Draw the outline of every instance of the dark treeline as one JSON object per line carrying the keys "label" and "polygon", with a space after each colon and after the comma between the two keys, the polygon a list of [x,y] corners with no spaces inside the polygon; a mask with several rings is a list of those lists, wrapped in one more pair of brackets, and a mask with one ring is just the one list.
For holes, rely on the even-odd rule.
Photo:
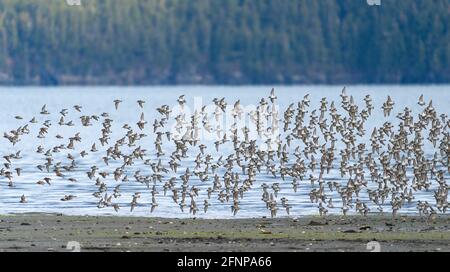
{"label": "dark treeline", "polygon": [[0,0],[0,84],[226,84],[363,83],[437,83],[450,82],[450,0],[382,0],[382,6],[370,6],[362,0],[82,0],[82,6],[68,6],[65,0]]}

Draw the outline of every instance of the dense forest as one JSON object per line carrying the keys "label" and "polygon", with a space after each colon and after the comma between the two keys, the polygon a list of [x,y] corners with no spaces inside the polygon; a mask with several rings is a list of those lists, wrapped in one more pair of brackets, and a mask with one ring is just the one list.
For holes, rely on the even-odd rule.
{"label": "dense forest", "polygon": [[341,83],[441,83],[450,82],[450,0],[382,0],[382,6],[369,6],[365,0],[81,0],[82,6],[70,6],[63,0],[0,0],[0,84],[40,84],[44,85],[63,84],[251,84]]}

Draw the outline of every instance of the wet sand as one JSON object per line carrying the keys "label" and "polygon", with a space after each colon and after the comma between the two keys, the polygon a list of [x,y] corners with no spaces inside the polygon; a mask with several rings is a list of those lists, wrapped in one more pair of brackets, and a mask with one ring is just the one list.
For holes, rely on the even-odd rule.
{"label": "wet sand", "polygon": [[22,214],[18,215],[0,215],[0,251],[72,251],[67,248],[68,241],[79,242],[81,251],[184,251],[188,252],[205,251],[357,251],[367,252],[367,242],[376,241],[380,244],[380,251],[450,251],[450,215],[442,215],[429,222],[426,217],[400,216],[394,219],[389,215],[351,216],[344,217],[336,216],[319,217],[285,218],[225,219],[180,219],[108,216],[70,216],[51,214]]}

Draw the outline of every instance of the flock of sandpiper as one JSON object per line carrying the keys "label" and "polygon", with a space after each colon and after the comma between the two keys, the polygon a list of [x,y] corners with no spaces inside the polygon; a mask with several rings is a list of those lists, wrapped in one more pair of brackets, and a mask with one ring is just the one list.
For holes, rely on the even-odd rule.
{"label": "flock of sandpiper", "polygon": [[[54,124],[46,117],[52,113],[44,105],[38,115],[27,121],[21,116],[14,116],[17,120],[27,123],[3,135],[13,146],[30,132],[30,126],[39,126],[37,138],[55,137],[63,143],[49,148],[37,146],[36,150],[44,159],[35,167],[47,177],[35,182],[42,187],[60,181],[78,182],[69,174],[77,170],[78,162],[86,156],[101,156],[105,165],[92,165],[85,175],[97,188],[93,196],[98,199],[98,208],[113,208],[117,213],[121,207],[116,199],[121,196],[120,186],[125,182],[137,182],[145,184],[151,194],[150,213],[158,207],[157,196],[160,190],[184,211],[188,211],[194,215],[201,209],[206,213],[212,197],[229,204],[232,214],[236,215],[250,190],[261,189],[261,201],[273,218],[281,209],[290,214],[291,205],[286,197],[277,198],[284,182],[295,192],[301,183],[311,184],[310,199],[317,207],[320,215],[327,215],[329,208],[339,208],[345,216],[349,211],[365,215],[371,212],[382,212],[387,206],[394,216],[405,205],[415,204],[420,214],[431,216],[448,211],[448,186],[446,180],[450,171],[450,120],[447,115],[437,113],[431,100],[426,102],[422,94],[415,106],[421,108],[421,113],[414,117],[410,108],[405,108],[397,114],[398,124],[381,120],[378,127],[366,129],[365,122],[375,109],[370,96],[365,96],[363,107],[358,106],[350,95],[343,88],[339,105],[323,97],[318,108],[311,106],[309,95],[305,95],[300,101],[290,104],[283,113],[276,105],[277,99],[273,88],[268,98],[262,98],[253,111],[245,112],[239,100],[230,106],[224,99],[213,99],[215,111],[210,115],[204,108],[189,115],[181,113],[175,116],[167,104],[157,108],[157,116],[152,125],[148,124],[142,112],[136,124],[122,124],[123,136],[113,141],[111,136],[113,120],[107,112],[96,115],[84,115],[81,104],[59,111],[59,122]],[[82,139],[79,132],[69,137],[58,134],[51,137],[48,133],[50,126],[77,126],[78,119],[69,120],[74,113],[78,114],[81,128],[90,126],[95,122],[101,122],[102,129],[98,139],[88,150],[77,150],[77,145]],[[20,166],[21,151],[3,156],[4,164],[0,171],[0,177],[13,187],[22,170]],[[214,126],[211,116],[218,121],[229,110],[234,122],[229,128],[225,128],[218,122]],[[198,200],[199,188],[191,183],[192,178],[208,185],[205,199]],[[388,96],[381,109],[386,117],[392,115],[395,102]],[[201,132],[214,133],[213,150],[208,150],[208,143],[201,143]],[[147,175],[139,169],[130,174],[127,169],[139,160],[152,173]],[[259,173],[271,174],[273,182],[266,182],[256,188],[255,184]],[[433,202],[415,200],[415,192],[428,192],[433,195]],[[127,208],[133,210],[140,202],[142,192],[135,192]],[[154,148],[147,150],[142,146],[149,132],[154,134]],[[339,171],[342,179],[334,180],[326,177],[332,169]],[[431,144],[437,151],[428,155],[423,148],[425,144]],[[176,100],[182,111],[186,102],[184,94]],[[55,161],[54,153],[65,153],[66,160]],[[183,161],[193,160],[195,167],[183,167]],[[115,111],[120,111],[122,100],[114,100]],[[61,201],[70,201],[77,196],[69,195],[61,196]],[[114,189],[108,192],[107,179],[115,182]],[[145,106],[145,101],[138,99],[136,107],[142,110]],[[239,120],[249,119],[249,124],[238,127]],[[23,194],[18,200],[25,204],[29,199]],[[223,145],[229,145],[231,152],[224,154]],[[368,197],[365,201],[360,197],[364,192]],[[338,200],[331,198],[338,193]],[[172,120],[175,126],[167,125]],[[360,140],[366,136],[370,140]]]}

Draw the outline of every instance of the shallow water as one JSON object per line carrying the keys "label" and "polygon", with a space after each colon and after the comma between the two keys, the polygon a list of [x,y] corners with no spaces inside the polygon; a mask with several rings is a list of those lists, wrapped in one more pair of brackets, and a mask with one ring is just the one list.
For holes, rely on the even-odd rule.
{"label": "shallow water", "polygon": [[[114,214],[128,216],[190,217],[188,206],[182,214],[180,207],[172,201],[170,189],[165,197],[162,190],[163,183],[156,183],[159,193],[156,197],[159,206],[150,214],[151,193],[147,186],[134,180],[133,174],[138,168],[143,176],[152,174],[151,168],[140,161],[128,168],[129,181],[121,184],[121,197],[113,200],[122,207],[117,214],[112,207],[97,209],[98,199],[91,195],[98,190],[94,180],[88,180],[86,173],[92,165],[97,165],[101,171],[114,171],[121,163],[111,162],[109,168],[101,161],[106,149],[99,144],[102,119],[89,127],[82,127],[78,118],[82,115],[99,115],[103,112],[108,112],[113,122],[110,144],[124,136],[123,124],[128,123],[138,132],[136,124],[142,111],[148,123],[143,131],[147,136],[137,143],[147,150],[147,158],[156,163],[152,122],[161,116],[155,109],[165,103],[174,109],[170,119],[176,117],[177,99],[181,94],[186,94],[186,105],[183,110],[187,116],[202,105],[210,105],[214,97],[225,97],[230,106],[239,98],[242,106],[250,108],[258,103],[263,96],[267,100],[271,87],[266,86],[233,87],[211,86],[177,86],[173,87],[64,87],[46,88],[34,87],[0,88],[2,103],[0,110],[0,131],[6,132],[24,125],[34,116],[39,124],[29,124],[31,134],[24,135],[14,147],[7,139],[2,138],[0,148],[2,156],[21,150],[21,159],[13,161],[11,168],[22,167],[21,177],[13,176],[14,186],[10,187],[5,177],[0,177],[0,214],[30,212],[56,212],[81,215],[101,215]],[[411,108],[414,118],[423,109],[417,105],[418,96],[423,93],[427,102],[431,98],[436,112],[450,115],[450,86],[361,86],[347,86],[347,94],[353,96],[356,103],[362,107],[364,95],[368,94],[372,96],[375,109],[365,124],[366,134],[370,134],[374,126],[379,127],[385,122],[399,123],[395,115],[406,107]],[[295,194],[291,187],[292,177],[283,181],[261,171],[252,189],[244,194],[237,217],[271,216],[261,199],[262,192],[261,184],[279,182],[281,189],[277,198],[287,197],[291,206],[291,216],[317,214],[317,203],[311,203],[308,194],[313,187],[308,180],[301,182]],[[35,166],[45,163],[45,155],[34,152],[39,144],[46,150],[54,146],[68,143],[68,138],[72,136],[79,131],[82,139],[70,153],[75,155],[77,164],[75,171],[65,173],[65,178],[58,178],[52,173],[42,172]],[[326,97],[328,102],[335,101],[336,107],[340,105],[341,86],[275,86],[281,118],[287,106],[302,99],[309,92],[311,99],[310,109],[319,107],[321,98]],[[210,181],[202,182],[195,176],[191,177],[189,184],[200,188],[199,196],[196,201],[200,210],[195,217],[216,218],[231,218],[231,203],[220,203],[214,193],[207,213],[203,213],[203,201],[206,197],[206,189],[212,185],[213,180],[211,175]],[[400,213],[417,213],[416,200],[424,200],[434,203],[433,185],[429,192],[424,191],[416,192],[414,201],[401,209]],[[176,174],[171,172],[164,176],[163,182],[174,176],[180,177],[188,166],[192,172],[195,166],[193,161],[198,153],[198,147],[194,147]],[[213,138],[205,136],[201,139],[207,146],[207,151],[216,159],[221,155],[231,155],[232,143],[221,146],[219,153],[214,149]],[[381,108],[388,94],[396,103],[390,117],[384,118]],[[59,111],[66,107],[69,111],[66,121],[73,120],[76,125],[71,127],[57,125],[60,116]],[[45,139],[37,139],[37,132],[45,120],[50,120],[52,124]],[[323,180],[346,182],[346,178],[341,178],[337,169],[333,169]],[[130,213],[130,202],[134,192],[143,192],[138,206]],[[55,161],[61,161],[63,165],[67,164],[67,149],[52,155]],[[333,196],[335,208],[329,209],[329,213],[340,214],[339,198],[334,191]],[[110,175],[104,181],[108,186],[108,195],[118,183]],[[167,164],[172,149],[167,142],[162,145],[166,154],[163,159],[163,164]],[[39,186],[36,182],[45,177],[53,177],[52,185]],[[427,143],[424,147],[427,156],[432,156],[438,149]],[[71,194],[78,196],[70,201],[61,201],[62,196]],[[38,114],[45,103],[51,115]],[[113,99],[123,99],[118,110],[114,109]],[[88,151],[95,141],[99,150],[96,154]],[[140,109],[136,102],[139,98],[146,101],[144,109]],[[83,159],[77,154],[83,149],[90,153]],[[19,203],[21,194],[27,195],[28,203]],[[82,105],[82,112],[78,113],[72,108],[76,104]],[[286,212],[280,207],[277,216],[286,216]],[[76,184],[68,181],[70,177],[77,178]],[[360,199],[367,200],[367,194],[361,194]],[[365,142],[368,138],[362,137],[358,142]],[[62,135],[64,139],[55,138],[56,134]],[[218,169],[219,176],[223,175],[223,169]],[[19,114],[24,120],[14,119]],[[388,200],[385,211],[389,211]],[[450,177],[446,171],[446,181]]]}

